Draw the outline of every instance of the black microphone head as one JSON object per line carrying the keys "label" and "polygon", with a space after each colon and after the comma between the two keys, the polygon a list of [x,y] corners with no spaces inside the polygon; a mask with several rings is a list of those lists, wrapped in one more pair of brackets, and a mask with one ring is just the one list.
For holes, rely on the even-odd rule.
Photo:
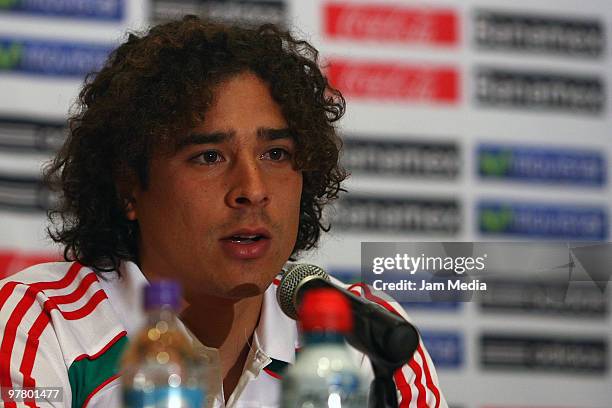
{"label": "black microphone head", "polygon": [[313,279],[323,279],[329,281],[329,275],[321,268],[317,266],[309,264],[294,264],[285,271],[280,281],[276,294],[277,300],[283,312],[292,319],[297,320],[297,296],[300,288],[307,282]]}

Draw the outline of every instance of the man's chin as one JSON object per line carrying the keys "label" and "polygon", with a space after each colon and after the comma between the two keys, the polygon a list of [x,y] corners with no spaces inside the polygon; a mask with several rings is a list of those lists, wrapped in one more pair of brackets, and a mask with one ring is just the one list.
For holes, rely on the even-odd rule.
{"label": "man's chin", "polygon": [[224,293],[225,297],[235,299],[241,299],[260,295],[266,291],[267,287],[262,287],[254,283],[244,283],[236,286],[230,289]]}

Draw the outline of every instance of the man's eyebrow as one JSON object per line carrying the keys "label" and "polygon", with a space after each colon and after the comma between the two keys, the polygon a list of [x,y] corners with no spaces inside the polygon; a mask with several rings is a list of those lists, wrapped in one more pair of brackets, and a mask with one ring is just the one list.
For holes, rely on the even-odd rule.
{"label": "man's eyebrow", "polygon": [[[192,145],[207,144],[217,144],[229,141],[235,137],[235,131],[226,132],[218,131],[220,132],[204,133],[191,133],[177,142],[176,149],[178,151],[184,148]],[[257,128],[257,137],[261,139],[267,140],[290,139],[294,138],[293,133],[287,128],[278,129],[272,128]]]}
{"label": "man's eyebrow", "polygon": [[215,132],[211,133],[191,133],[177,142],[176,150],[180,150],[186,147],[191,145],[206,144],[212,144],[221,143],[230,140],[235,136],[234,132]]}
{"label": "man's eyebrow", "polygon": [[259,128],[257,132],[259,138],[267,140],[288,139],[294,139],[294,135],[292,131],[288,128],[277,129],[269,128]]}

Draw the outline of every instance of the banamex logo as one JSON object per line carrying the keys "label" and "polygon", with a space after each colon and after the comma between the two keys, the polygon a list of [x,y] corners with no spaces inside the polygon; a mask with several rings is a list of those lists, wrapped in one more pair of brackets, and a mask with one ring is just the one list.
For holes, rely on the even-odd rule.
{"label": "banamex logo", "polygon": [[335,226],[342,230],[408,234],[413,233],[438,233],[454,235],[460,231],[462,225],[461,204],[457,200],[433,198],[429,199],[423,199],[392,197],[381,197],[364,195],[353,193],[342,198],[335,206],[336,210],[332,221]]}
{"label": "banamex logo", "polygon": [[481,366],[486,369],[554,371],[569,376],[577,372],[601,375],[608,371],[608,343],[606,339],[579,338],[566,338],[562,335],[545,337],[535,336],[514,336],[502,334],[486,333],[480,337],[480,353]]}
{"label": "banamex logo", "polygon": [[352,173],[358,173],[368,175],[386,175],[402,177],[419,177],[453,179],[459,175],[461,168],[461,159],[458,145],[454,142],[439,143],[407,140],[386,140],[376,135],[367,135],[369,136],[349,137],[345,138],[342,161],[345,167]]}
{"label": "banamex logo", "polygon": [[593,75],[583,75],[519,71],[498,68],[480,67],[476,70],[475,86],[475,98],[479,106],[483,108],[492,108],[492,107],[549,111],[569,112],[579,114],[601,114],[606,106],[606,89],[604,79]]}
{"label": "banamex logo", "polygon": [[205,16],[212,20],[231,23],[239,21],[248,24],[259,25],[267,23],[271,23],[282,26],[285,26],[287,4],[282,0],[249,1],[239,0],[205,0],[189,2],[170,0],[152,0],[152,10],[153,20],[157,22],[163,22],[180,19],[185,15],[190,14]]}
{"label": "banamex logo", "polygon": [[31,153],[52,152],[59,150],[68,131],[64,122],[60,121],[36,119],[20,117],[0,116],[0,151],[18,151]]}
{"label": "banamex logo", "polygon": [[562,18],[541,14],[523,14],[503,12],[494,10],[478,10],[475,14],[475,42],[482,50],[495,49],[536,53],[581,58],[596,58],[601,57],[605,49],[606,41],[604,26],[600,20],[587,18]]}

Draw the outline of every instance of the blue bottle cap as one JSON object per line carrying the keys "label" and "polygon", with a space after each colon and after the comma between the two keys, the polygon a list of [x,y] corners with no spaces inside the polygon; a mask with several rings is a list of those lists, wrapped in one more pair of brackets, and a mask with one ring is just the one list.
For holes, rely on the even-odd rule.
{"label": "blue bottle cap", "polygon": [[181,288],[178,282],[171,280],[160,280],[151,282],[151,284],[145,288],[144,305],[147,310],[161,307],[162,306],[169,306],[175,310],[178,310],[181,297]]}

